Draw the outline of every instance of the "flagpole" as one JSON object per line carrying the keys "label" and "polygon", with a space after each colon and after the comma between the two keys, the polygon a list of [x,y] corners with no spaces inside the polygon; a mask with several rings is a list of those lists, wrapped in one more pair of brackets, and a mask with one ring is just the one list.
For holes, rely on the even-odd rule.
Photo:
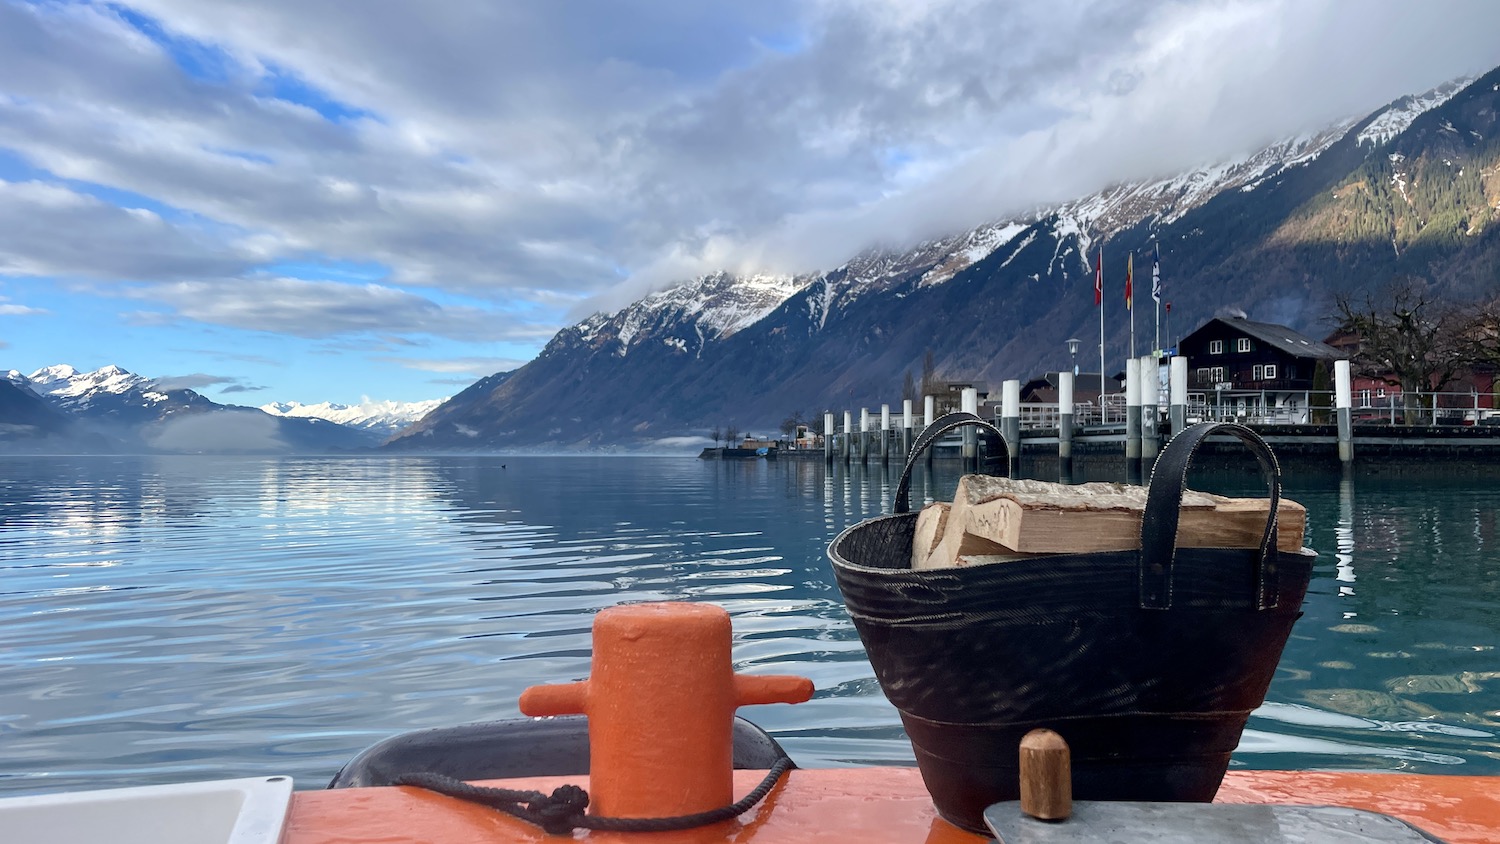
{"label": "flagpole", "polygon": [[1155,318],[1155,349],[1159,350],[1163,348],[1161,342],[1161,300],[1160,296],[1161,290],[1160,271],[1159,242],[1153,240],[1152,290],[1152,297],[1154,302]]}
{"label": "flagpole", "polygon": [[1103,399],[1105,387],[1105,348],[1104,333],[1105,319],[1104,315],[1105,309],[1105,298],[1102,294],[1102,244],[1099,249],[1098,270],[1097,278],[1100,288],[1099,295],[1100,317],[1100,341],[1099,345],[1100,357],[1100,422],[1104,423],[1104,416]]}
{"label": "flagpole", "polygon": [[1133,251],[1128,257],[1127,262],[1126,303],[1130,318],[1130,360],[1134,361],[1136,357],[1136,352],[1134,326],[1133,293]]}

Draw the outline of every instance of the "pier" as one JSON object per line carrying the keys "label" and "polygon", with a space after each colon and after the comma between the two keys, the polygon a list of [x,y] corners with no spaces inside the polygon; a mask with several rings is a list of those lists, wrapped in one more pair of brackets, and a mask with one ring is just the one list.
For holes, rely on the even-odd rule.
{"label": "pier", "polygon": [[[1491,396],[1477,393],[1426,393],[1399,404],[1400,395],[1385,398],[1353,393],[1348,360],[1333,361],[1334,391],[1305,390],[1292,395],[1226,395],[1221,391],[1191,390],[1186,359],[1145,356],[1128,362],[1124,392],[1099,394],[1097,401],[1076,402],[1074,374],[1058,372],[1056,402],[1021,402],[1019,380],[1003,381],[1000,401],[978,402],[975,388],[963,389],[957,407],[992,422],[1005,435],[1014,474],[1021,459],[1056,459],[1060,475],[1068,476],[1076,460],[1121,460],[1146,473],[1164,444],[1188,425],[1206,421],[1232,421],[1254,429],[1283,456],[1347,466],[1359,460],[1471,460],[1500,465],[1500,415]],[[866,409],[842,411],[843,427],[837,428],[835,411],[825,412],[821,450],[785,453],[781,456],[821,457],[828,463],[904,463],[914,441],[939,413],[938,396],[922,396],[923,414],[913,416],[914,399],[904,399],[898,425],[886,404],[877,419]],[[971,430],[944,438],[926,454],[927,460],[959,458],[970,465],[979,459],[981,444]]]}

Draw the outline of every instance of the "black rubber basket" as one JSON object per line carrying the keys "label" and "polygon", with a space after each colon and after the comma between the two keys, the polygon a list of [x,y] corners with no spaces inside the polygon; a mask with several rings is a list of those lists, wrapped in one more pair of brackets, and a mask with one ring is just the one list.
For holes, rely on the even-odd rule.
{"label": "black rubber basket", "polygon": [[[941,816],[963,828],[984,832],[983,809],[994,802],[1018,799],[1018,745],[1025,733],[1040,726],[1058,731],[1071,746],[1074,797],[1081,800],[1212,801],[1251,711],[1262,703],[1308,586],[1314,553],[1277,551],[1278,463],[1260,436],[1244,426],[1211,422],[1189,427],[1172,439],[1157,459],[1150,481],[1139,550],[1057,555],[972,567],[914,571],[909,564],[916,519],[908,504],[911,466],[940,435],[973,424],[990,441],[1004,442],[995,427],[966,412],[941,417],[916,441],[895,495],[894,514],[864,521],[842,532],[828,548],[836,579],[884,694],[899,711],[925,783]],[[1270,493],[1270,517],[1258,548],[1245,549],[1175,548],[1180,505],[1192,456],[1209,435],[1238,438],[1256,458]]]}

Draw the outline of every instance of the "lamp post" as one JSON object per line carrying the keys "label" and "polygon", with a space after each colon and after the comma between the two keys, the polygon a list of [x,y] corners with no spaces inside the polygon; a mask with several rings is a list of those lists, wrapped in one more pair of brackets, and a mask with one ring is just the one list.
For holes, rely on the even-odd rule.
{"label": "lamp post", "polygon": [[1072,358],[1073,366],[1073,373],[1075,377],[1079,374],[1078,366],[1076,360],[1076,355],[1081,342],[1078,338],[1071,338],[1066,341],[1067,347]]}

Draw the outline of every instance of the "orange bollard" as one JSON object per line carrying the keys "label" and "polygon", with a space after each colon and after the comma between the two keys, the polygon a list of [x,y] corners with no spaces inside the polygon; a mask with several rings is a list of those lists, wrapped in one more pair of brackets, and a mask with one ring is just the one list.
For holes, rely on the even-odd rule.
{"label": "orange bollard", "polygon": [[583,714],[588,717],[590,748],[590,813],[600,816],[638,818],[685,815],[723,807],[734,802],[732,775],[733,715],[739,705],[807,701],[814,689],[808,678],[785,675],[736,675],[732,670],[730,617],[720,606],[691,603],[654,603],[611,607],[600,612],[594,620],[591,677],[583,682],[529,687],[520,697],[520,711],[529,716]]}

